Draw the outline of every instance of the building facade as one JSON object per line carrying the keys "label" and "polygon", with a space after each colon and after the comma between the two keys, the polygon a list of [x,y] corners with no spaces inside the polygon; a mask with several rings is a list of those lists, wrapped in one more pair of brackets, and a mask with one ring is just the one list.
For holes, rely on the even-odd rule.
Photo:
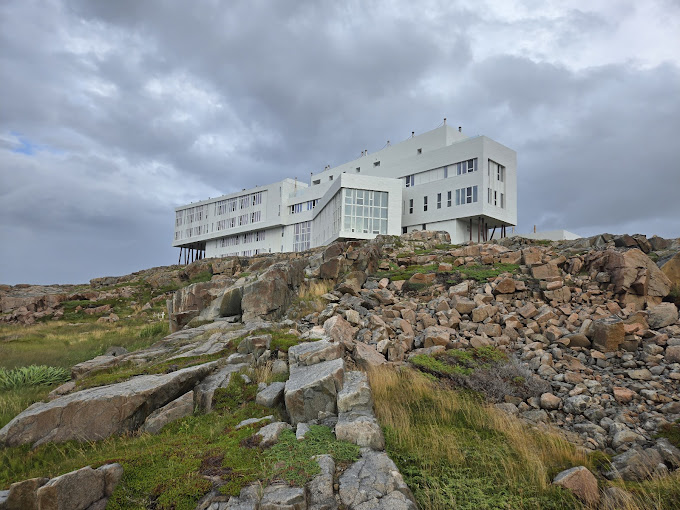
{"label": "building facade", "polygon": [[370,154],[366,151],[357,159],[312,175],[309,184],[291,179],[175,208],[175,226],[173,246],[181,248],[180,257],[192,252],[194,257],[247,256],[273,252],[302,251],[341,239],[370,239],[379,234],[397,235],[416,230],[442,230],[450,232],[452,243],[487,240],[492,235],[502,237],[506,227],[516,225],[517,214],[516,152],[484,136],[469,137],[445,124],[438,128]]}

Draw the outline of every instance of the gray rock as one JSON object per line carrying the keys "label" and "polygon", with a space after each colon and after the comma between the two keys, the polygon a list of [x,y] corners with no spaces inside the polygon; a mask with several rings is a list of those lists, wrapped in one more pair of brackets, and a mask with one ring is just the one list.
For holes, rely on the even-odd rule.
{"label": "gray rock", "polygon": [[663,459],[657,450],[650,448],[644,450],[632,448],[625,452],[612,458],[611,462],[612,470],[606,473],[605,476],[610,479],[622,479],[626,481],[640,481],[650,477],[654,474],[658,466],[662,463]]}
{"label": "gray rock", "polygon": [[377,351],[375,347],[361,342],[356,342],[354,346],[353,357],[358,367],[364,370],[368,370],[374,367],[387,363],[386,357]]}
{"label": "gray rock", "polygon": [[216,389],[220,388],[224,388],[229,384],[232,374],[238,372],[249,365],[243,364],[229,364],[219,370],[213,374],[205,378],[200,384],[196,386],[194,396],[196,408],[202,413],[210,413],[212,410],[213,397]]}
{"label": "gray rock", "polygon": [[272,337],[268,334],[265,335],[249,336],[241,340],[237,348],[238,353],[245,354],[253,354],[257,358],[266,350],[270,348]]}
{"label": "gray rock", "polygon": [[612,486],[603,491],[600,507],[603,510],[619,510],[627,508],[634,508],[636,505],[633,496],[628,492],[620,487]]}
{"label": "gray rock", "polygon": [[333,488],[335,469],[335,464],[331,455],[326,454],[315,457],[320,468],[321,473],[312,479],[307,485],[307,490],[309,495],[308,510],[337,510],[338,504],[335,497]]}
{"label": "gray rock", "polygon": [[381,428],[372,412],[352,412],[340,413],[335,428],[335,432],[337,440],[344,440],[362,447],[369,447],[375,450],[383,450],[385,446],[384,437]]}
{"label": "gray rock", "polygon": [[265,488],[262,498],[260,502],[259,510],[307,510],[307,502],[304,488],[295,487],[291,487],[286,484],[275,484]]}
{"label": "gray rock", "polygon": [[47,510],[54,509],[84,510],[104,497],[105,483],[104,471],[95,470],[88,466],[81,469],[54,478],[38,489],[37,496],[38,508]]}
{"label": "gray rock", "polygon": [[6,510],[8,509],[7,505],[7,501],[9,496],[9,490],[3,490],[1,491],[0,492],[0,510]]}
{"label": "gray rock", "polygon": [[650,328],[657,329],[669,326],[678,321],[678,309],[674,303],[665,302],[667,303],[662,303],[649,309],[648,314],[648,323]]}
{"label": "gray rock", "polygon": [[256,403],[263,406],[271,408],[275,407],[283,402],[285,383],[281,382],[274,382],[258,393],[256,397]]}
{"label": "gray rock", "polygon": [[309,432],[310,428],[309,424],[305,423],[298,423],[296,429],[296,439],[298,440],[302,440],[307,436],[305,435]]}
{"label": "gray rock", "polygon": [[585,395],[576,395],[568,398],[564,400],[563,407],[564,412],[572,414],[582,414],[588,407],[592,401],[592,397]]}
{"label": "gray rock", "polygon": [[344,353],[344,349],[342,344],[335,342],[331,343],[326,340],[320,340],[315,342],[304,342],[291,347],[288,352],[290,363],[308,366],[322,362],[337,359],[342,357]]}
{"label": "gray rock", "polygon": [[237,316],[242,314],[241,302],[243,293],[242,291],[242,287],[233,287],[225,291],[220,302],[219,315],[221,317]]}
{"label": "gray rock", "polygon": [[673,470],[680,468],[680,450],[671,444],[668,439],[664,438],[658,439],[654,448],[658,451],[662,458],[665,464],[669,466]]}
{"label": "gray rock", "polygon": [[48,482],[49,478],[34,478],[11,484],[10,488],[7,492],[7,498],[5,502],[5,508],[8,510],[21,510],[25,509],[38,508],[37,503],[37,490]]}
{"label": "gray rock", "polygon": [[274,444],[278,441],[280,434],[285,430],[291,430],[292,428],[290,424],[283,422],[275,422],[261,428],[255,435],[261,437],[260,446],[266,447]]}
{"label": "gray rock", "polygon": [[37,445],[50,441],[54,442],[72,440],[100,440],[115,434],[120,434],[138,429],[152,412],[190,390],[218,366],[216,361],[166,374],[140,376],[118,384],[88,389],[60,397],[48,403],[35,404],[21,413],[0,430],[0,444],[12,446],[29,443]]}
{"label": "gray rock", "polygon": [[106,498],[110,497],[123,476],[124,471],[122,466],[117,463],[102,465],[96,470],[104,473],[104,495]]}
{"label": "gray rock", "polygon": [[157,434],[167,424],[192,414],[194,409],[194,392],[190,391],[155,411],[147,417],[142,428],[143,431],[153,434]]}
{"label": "gray rock", "polygon": [[341,358],[336,360],[322,362],[311,366],[291,367],[290,379],[285,383],[285,391],[284,396],[286,407],[293,425],[299,422],[307,422],[319,418],[319,413],[335,413],[337,408],[336,399],[338,391],[342,388],[344,373],[344,362]]}
{"label": "gray rock", "polygon": [[269,415],[261,418],[251,418],[241,421],[237,426],[236,424],[235,430],[238,430],[244,427],[265,422],[271,422],[273,419],[273,415]]}
{"label": "gray rock", "polygon": [[[261,489],[258,484],[255,484],[244,487],[240,492],[239,497],[231,497],[223,510],[259,510],[260,493]],[[217,510],[222,510],[222,508],[218,508]]]}
{"label": "gray rock", "polygon": [[337,396],[337,404],[339,412],[346,412],[354,410],[372,410],[373,406],[373,402],[372,395],[367,376],[365,372],[357,371],[347,371],[344,375],[344,380],[343,387],[339,392]]}
{"label": "gray rock", "polygon": [[339,495],[343,504],[350,510],[382,509],[387,510],[418,510],[411,493],[393,461],[383,452],[375,452],[369,449],[362,449],[362,457],[348,468],[339,478]]}

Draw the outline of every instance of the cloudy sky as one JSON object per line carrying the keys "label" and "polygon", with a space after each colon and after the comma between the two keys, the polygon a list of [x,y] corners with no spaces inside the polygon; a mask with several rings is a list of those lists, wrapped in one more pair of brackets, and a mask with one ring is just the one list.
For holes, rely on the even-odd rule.
{"label": "cloudy sky", "polygon": [[585,236],[603,232],[680,237],[680,4],[675,0],[591,0],[326,2],[322,1],[117,1],[5,0],[0,3],[0,283],[78,283],[97,276],[121,274],[177,261],[178,250],[171,248],[175,206],[294,176],[303,177],[359,156],[364,147],[372,150],[438,126],[444,116],[469,135],[484,134],[518,151],[519,232],[564,228]]}

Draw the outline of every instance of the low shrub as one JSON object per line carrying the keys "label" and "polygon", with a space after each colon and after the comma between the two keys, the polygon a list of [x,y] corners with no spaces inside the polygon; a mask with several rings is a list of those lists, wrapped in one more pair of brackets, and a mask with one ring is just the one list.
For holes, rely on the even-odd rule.
{"label": "low shrub", "polygon": [[138,334],[139,338],[155,338],[164,336],[169,333],[169,327],[167,323],[163,322],[161,323],[155,323],[144,327],[140,330]]}
{"label": "low shrub", "polygon": [[70,377],[70,371],[64,368],[41,365],[31,365],[29,366],[16,368],[11,370],[0,368],[0,390],[10,390],[25,387],[51,385],[67,381]]}

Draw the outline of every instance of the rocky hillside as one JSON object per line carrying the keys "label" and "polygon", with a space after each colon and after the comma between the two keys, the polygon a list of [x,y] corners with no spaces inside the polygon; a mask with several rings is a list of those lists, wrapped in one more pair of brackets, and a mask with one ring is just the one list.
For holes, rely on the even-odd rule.
{"label": "rocky hillside", "polygon": [[[415,475],[400,455],[397,465],[386,453],[386,435],[376,414],[369,376],[378,369],[417,370],[439,387],[472,390],[501,412],[544,434],[558,432],[590,459],[590,469],[577,464],[551,478],[563,507],[644,508],[646,503],[626,484],[665,479],[680,495],[678,438],[680,434],[680,325],[677,306],[680,300],[680,240],[611,235],[548,244],[511,237],[495,243],[451,246],[445,233],[419,232],[395,238],[381,236],[371,242],[341,242],[305,253],[199,261],[186,267],[157,268],[119,278],[101,278],[79,287],[0,287],[1,320],[14,325],[59,319],[77,305],[104,321],[116,321],[116,300],[134,295],[138,311],[166,302],[171,334],[147,348],[131,352],[110,352],[72,367],[72,380],[55,389],[47,402],[33,404],[0,430],[0,440],[10,458],[29,446],[43,452],[65,441],[95,441],[102,457],[81,457],[102,468],[74,470],[63,478],[18,478],[0,498],[0,508],[39,507],[41,501],[60,499],[63,508],[144,507],[148,508],[351,509],[415,508],[426,504]],[[207,427],[200,447],[191,447],[201,466],[188,468],[181,495],[156,478],[151,488],[140,467],[144,460],[115,462],[130,445],[162,437],[156,448],[173,441],[186,427]],[[233,450],[241,460],[228,460]],[[214,436],[217,422],[223,435]]]}

